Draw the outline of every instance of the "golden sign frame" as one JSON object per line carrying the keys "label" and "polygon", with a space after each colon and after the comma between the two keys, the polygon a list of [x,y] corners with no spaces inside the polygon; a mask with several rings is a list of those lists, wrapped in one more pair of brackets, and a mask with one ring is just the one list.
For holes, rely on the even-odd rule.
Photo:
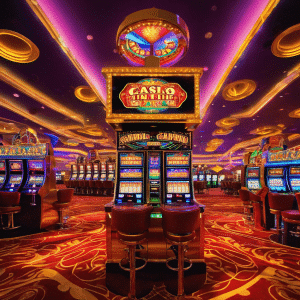
{"label": "golden sign frame", "polygon": [[[127,67],[117,67],[115,68],[103,68],[102,72],[106,79],[107,92],[106,115],[106,119],[107,123],[111,124],[130,123],[162,121],[165,123],[179,123],[200,124],[202,121],[200,117],[200,94],[199,85],[200,79],[203,73],[203,68],[182,68],[178,67],[170,68]],[[170,76],[183,77],[194,77],[194,113],[188,114],[125,114],[127,113],[118,114],[112,113],[112,78],[115,76],[120,76],[155,77],[163,76],[166,77]]]}

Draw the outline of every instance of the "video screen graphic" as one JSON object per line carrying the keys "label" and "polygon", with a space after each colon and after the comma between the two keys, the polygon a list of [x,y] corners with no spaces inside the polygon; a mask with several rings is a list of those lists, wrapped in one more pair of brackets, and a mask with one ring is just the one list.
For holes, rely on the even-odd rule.
{"label": "video screen graphic", "polygon": [[169,166],[189,166],[190,157],[190,153],[184,153],[180,152],[178,153],[167,153],[166,156],[166,165]]}
{"label": "video screen graphic", "polygon": [[247,188],[251,190],[253,190],[260,189],[260,185],[259,180],[248,180],[247,183]]}
{"label": "video screen graphic", "polygon": [[168,181],[167,184],[167,193],[170,194],[179,193],[177,194],[186,193],[190,193],[190,189],[189,182],[187,181]]}
{"label": "video screen graphic", "polygon": [[22,162],[20,161],[13,161],[11,162],[10,163],[10,170],[17,171],[21,171],[23,169],[22,164]]}
{"label": "video screen graphic", "polygon": [[128,193],[137,194],[142,193],[142,181],[120,181],[119,193],[124,193],[124,194]]}
{"label": "video screen graphic", "polygon": [[138,168],[140,169],[133,169],[127,168],[125,169],[121,169],[120,172],[120,178],[142,178],[143,176],[143,174],[142,169]]}
{"label": "video screen graphic", "polygon": [[254,168],[256,169],[252,168],[249,168],[247,171],[247,176],[248,178],[259,177],[259,168]]}
{"label": "video screen graphic", "polygon": [[143,166],[143,154],[141,153],[121,153],[120,156],[120,166]]}
{"label": "video screen graphic", "polygon": [[188,180],[189,176],[189,169],[185,169],[177,168],[179,169],[172,168],[171,169],[167,169],[167,177],[168,179],[179,178],[187,178]]}
{"label": "video screen graphic", "polygon": [[14,185],[18,184],[17,185],[21,184],[22,178],[22,176],[20,175],[12,175],[11,177],[10,175],[9,184],[14,184]]}
{"label": "video screen graphic", "polygon": [[28,162],[28,166],[29,170],[36,170],[43,171],[44,169],[44,161],[42,160],[29,160]]}
{"label": "video screen graphic", "polygon": [[268,175],[271,176],[283,176],[284,170],[283,168],[276,168],[272,169],[269,169],[268,171]]}
{"label": "video screen graphic", "polygon": [[5,169],[5,162],[0,162],[0,171],[4,171]]}

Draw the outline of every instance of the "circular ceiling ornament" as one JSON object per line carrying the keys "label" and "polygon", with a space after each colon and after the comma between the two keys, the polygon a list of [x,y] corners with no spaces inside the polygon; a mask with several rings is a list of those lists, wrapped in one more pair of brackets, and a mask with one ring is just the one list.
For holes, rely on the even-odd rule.
{"label": "circular ceiling ornament", "polygon": [[17,133],[21,130],[13,123],[9,123],[0,121],[0,134],[8,134]]}
{"label": "circular ceiling ornament", "polygon": [[213,136],[222,135],[226,135],[230,134],[233,130],[232,128],[219,128],[215,130],[212,134]]}
{"label": "circular ceiling ornament", "polygon": [[85,143],[84,145],[88,148],[94,148],[94,144],[92,143]]}
{"label": "circular ceiling ornament", "polygon": [[297,109],[289,113],[289,117],[294,118],[300,118],[300,108]]}
{"label": "circular ceiling ornament", "polygon": [[77,129],[77,132],[80,133],[81,133],[92,136],[98,136],[98,137],[103,135],[103,133],[101,129],[95,127],[89,128]]}
{"label": "circular ceiling ornament", "polygon": [[282,132],[283,128],[279,126],[263,126],[256,128],[257,129],[251,131],[250,134],[255,135],[263,135],[278,134]]}
{"label": "circular ceiling ornament", "polygon": [[256,83],[252,80],[246,79],[242,79],[244,80],[239,80],[231,83],[225,86],[223,90],[222,95],[225,100],[232,101],[236,101],[245,98],[250,95],[255,91],[256,87]]}
{"label": "circular ceiling ornament", "polygon": [[89,102],[87,103],[95,102],[98,98],[97,96],[92,89],[88,86],[78,86],[75,90],[74,95],[80,100],[84,102]]}
{"label": "circular ceiling ornament", "polygon": [[272,44],[271,49],[272,52],[275,56],[283,58],[292,57],[296,56],[300,54],[300,24],[296,24],[283,32],[276,37]]}
{"label": "circular ceiling ornament", "polygon": [[165,10],[154,8],[137,11],[131,14],[126,17],[119,27],[116,38],[118,53],[122,56],[133,66],[144,66],[146,57],[154,56],[159,58],[160,66],[171,66],[180,60],[186,54],[189,44],[189,31],[185,21],[175,14]]}
{"label": "circular ceiling ornament", "polygon": [[226,128],[230,128],[236,126],[240,124],[240,121],[238,119],[230,117],[226,118],[225,118],[218,120],[215,124],[219,127]]}
{"label": "circular ceiling ornament", "polygon": [[291,141],[295,140],[300,138],[300,134],[292,134],[288,136],[288,140]]}
{"label": "circular ceiling ornament", "polygon": [[216,149],[217,148],[207,147],[206,146],[205,152],[214,152]]}
{"label": "circular ceiling ornament", "polygon": [[0,56],[1,56],[8,60],[19,63],[29,63],[35,61],[39,56],[39,50],[34,43],[24,36],[16,32],[10,30],[0,29]]}
{"label": "circular ceiling ornament", "polygon": [[218,147],[223,144],[224,140],[222,139],[214,139],[210,140],[207,144],[208,147]]}
{"label": "circular ceiling ornament", "polygon": [[73,139],[68,139],[65,143],[66,145],[71,146],[78,146],[79,144],[79,142]]}

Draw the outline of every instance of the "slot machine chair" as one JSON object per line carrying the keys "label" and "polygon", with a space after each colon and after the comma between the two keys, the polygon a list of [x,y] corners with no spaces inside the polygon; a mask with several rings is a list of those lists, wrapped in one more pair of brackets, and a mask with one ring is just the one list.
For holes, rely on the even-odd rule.
{"label": "slot machine chair", "polygon": [[294,199],[294,195],[290,194],[282,194],[269,192],[268,195],[269,204],[270,208],[270,213],[275,215],[276,225],[276,232],[278,235],[282,233],[281,225],[282,213],[283,211],[292,210]]}
{"label": "slot machine chair", "polygon": [[89,188],[90,194],[95,194],[95,182],[96,181],[92,180],[87,181],[89,182]]}
{"label": "slot machine chair", "polygon": [[107,196],[111,196],[113,192],[114,186],[114,181],[103,181],[103,194]]}
{"label": "slot machine chair", "polygon": [[[15,229],[21,227],[19,226],[15,226],[14,223],[14,215],[15,213],[19,213],[21,211],[21,207],[20,205],[19,207],[21,194],[18,192],[8,192],[0,191],[0,205],[1,225],[1,229]],[[3,215],[7,215],[8,217],[8,223],[7,227],[4,227],[3,220]]]}
{"label": "slot machine chair", "polygon": [[103,195],[103,181],[100,180],[96,180],[95,183],[95,191],[97,195]]}
{"label": "slot machine chair", "polygon": [[59,224],[59,229],[63,229],[68,227],[64,224],[63,213],[63,211],[68,208],[72,199],[74,193],[74,189],[72,188],[67,188],[65,189],[61,189],[57,191],[57,198],[58,200],[53,203],[54,207],[56,208],[59,214],[59,221],[58,226]]}
{"label": "slot machine chair", "polygon": [[[289,239],[289,235],[293,235],[299,238],[300,236],[300,193],[296,193],[295,195],[297,202],[298,206],[298,210],[290,210],[282,211],[281,214],[284,225],[283,238],[283,244],[288,245],[290,244]],[[294,227],[295,227],[295,231],[289,230],[290,225]]]}
{"label": "slot machine chair", "polygon": [[[186,252],[187,244],[192,241],[195,237],[195,232],[199,224],[200,212],[200,207],[197,205],[186,206],[180,205],[176,206],[172,205],[165,205],[161,207],[162,217],[162,225],[164,234],[167,241],[173,245],[178,246],[178,253],[177,258],[172,257],[167,259],[166,263],[168,268],[172,270],[178,271],[178,288],[177,295],[178,299],[185,299],[184,290],[184,270],[188,269],[192,266],[192,262],[184,258],[184,253]],[[178,260],[178,266],[173,267],[171,263]],[[184,261],[188,261],[189,263],[188,267],[184,267]]]}
{"label": "slot machine chair", "polygon": [[240,189],[239,192],[239,196],[243,203],[244,209],[244,217],[245,223],[252,224],[253,222],[253,206],[250,199],[250,191],[245,189]]}
{"label": "slot machine chair", "polygon": [[112,221],[116,227],[118,239],[123,243],[129,248],[129,259],[130,267],[128,268],[123,265],[124,259],[123,259],[118,263],[123,270],[130,271],[130,289],[128,297],[130,299],[136,299],[135,275],[136,271],[141,269],[146,266],[147,260],[143,258],[144,264],[136,269],[136,246],[147,240],[147,235],[150,224],[150,214],[153,208],[152,206],[142,205],[135,206],[127,204],[129,205],[119,205],[121,206],[114,205],[112,208]]}
{"label": "slot machine chair", "polygon": [[90,187],[89,182],[92,180],[84,180],[84,194],[90,194]]}

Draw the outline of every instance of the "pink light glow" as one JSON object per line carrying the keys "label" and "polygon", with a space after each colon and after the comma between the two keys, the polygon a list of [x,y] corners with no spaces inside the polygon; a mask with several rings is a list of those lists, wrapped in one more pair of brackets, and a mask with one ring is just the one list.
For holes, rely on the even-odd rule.
{"label": "pink light glow", "polygon": [[236,16],[236,20],[234,20],[235,30],[227,30],[227,32],[230,32],[230,38],[222,52],[222,57],[219,62],[210,72],[210,78],[207,82],[206,87],[201,89],[200,106],[200,111],[202,111],[211,96],[215,90],[225,71],[226,71],[237,52],[265,8],[269,1],[270,0],[263,0],[257,1],[255,0],[250,3],[242,13],[237,11]]}
{"label": "pink light glow", "polygon": [[101,67],[94,65],[92,58],[87,55],[86,50],[82,47],[80,47],[79,40],[79,33],[75,30],[73,25],[74,21],[70,19],[70,16],[65,13],[64,14],[64,10],[59,1],[55,0],[50,0],[46,1],[39,1],[39,5],[52,24],[55,28],[62,39],[65,45],[71,52],[73,56],[77,61],[80,65],[84,71],[86,75],[104,100],[106,103],[106,83],[104,78],[101,72]]}

